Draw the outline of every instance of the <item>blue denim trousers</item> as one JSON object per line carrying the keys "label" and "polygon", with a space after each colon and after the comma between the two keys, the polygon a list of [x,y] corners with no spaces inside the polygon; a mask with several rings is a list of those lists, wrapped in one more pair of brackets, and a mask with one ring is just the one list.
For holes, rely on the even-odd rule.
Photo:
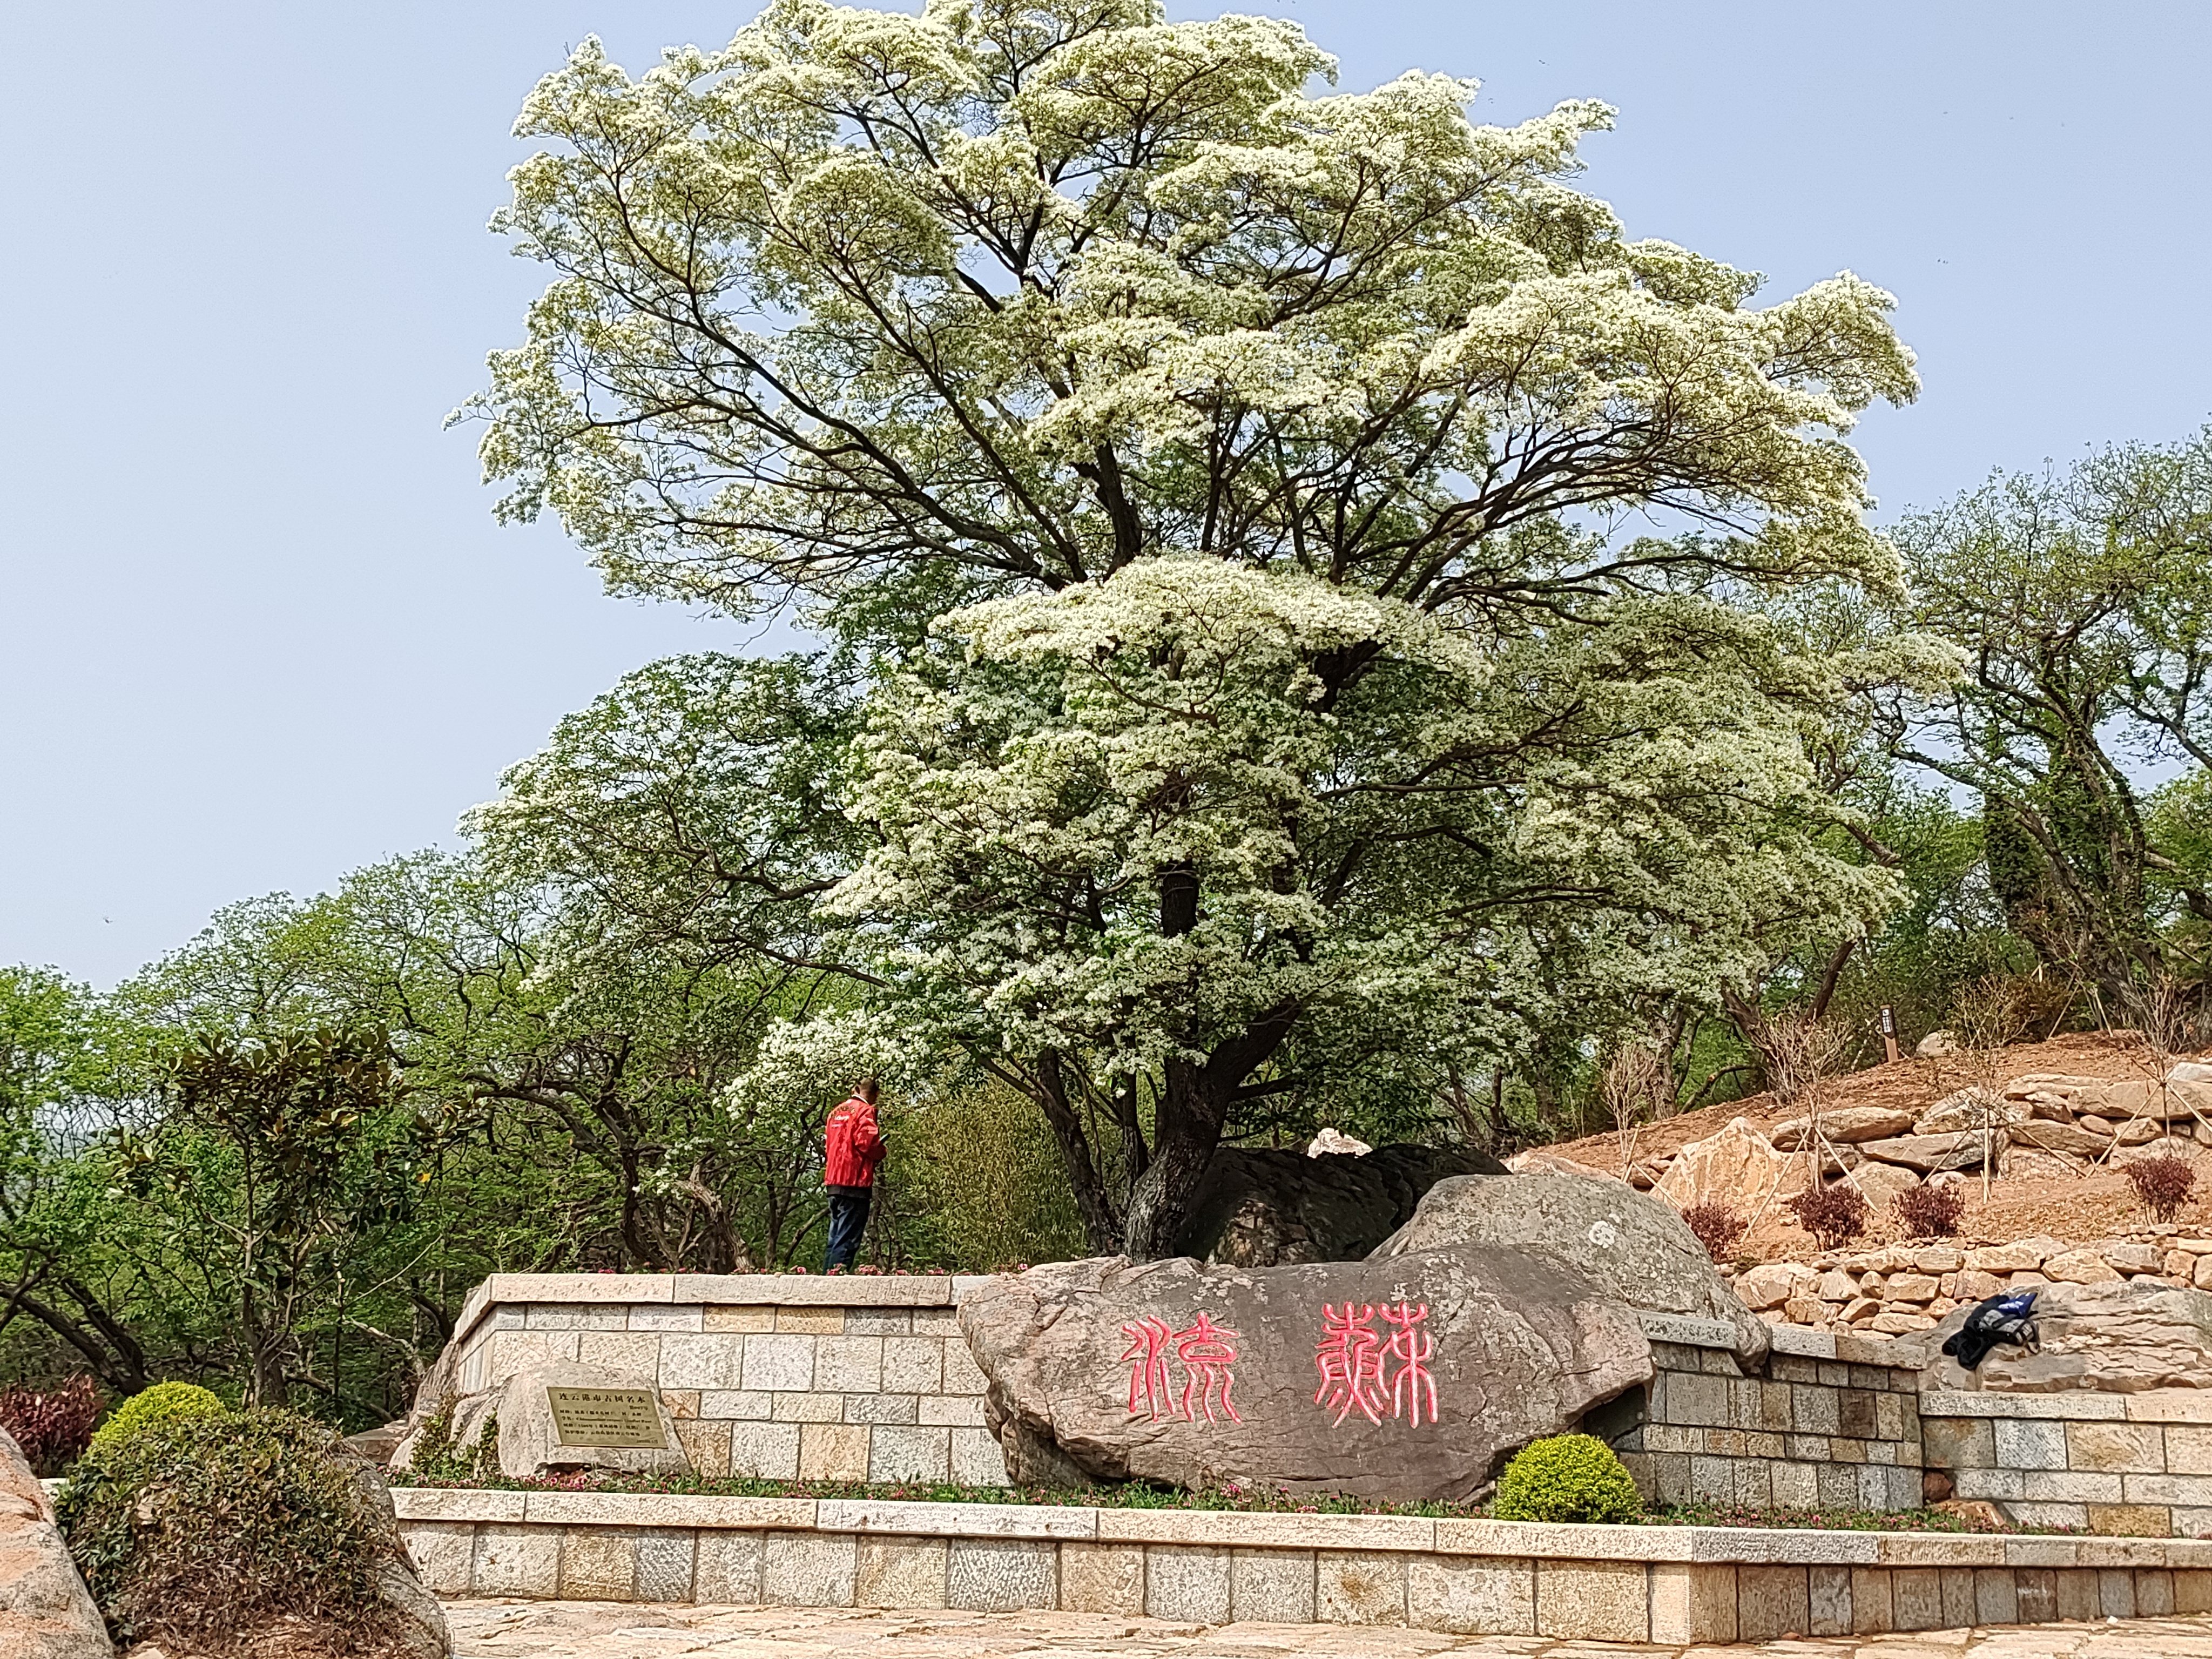
{"label": "blue denim trousers", "polygon": [[831,1186],[828,1188],[830,1221],[824,1270],[841,1266],[849,1269],[854,1264],[866,1226],[872,1190],[866,1187]]}

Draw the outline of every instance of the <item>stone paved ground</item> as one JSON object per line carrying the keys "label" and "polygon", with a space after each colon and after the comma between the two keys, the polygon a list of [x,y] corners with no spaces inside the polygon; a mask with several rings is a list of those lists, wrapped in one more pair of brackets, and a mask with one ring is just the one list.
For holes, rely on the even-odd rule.
{"label": "stone paved ground", "polygon": [[1057,1613],[983,1613],[472,1600],[446,1602],[459,1659],[1080,1659],[1086,1656],[1128,1656],[1133,1659],[1378,1659],[1449,1655],[1489,1659],[1601,1659],[1601,1656],[1644,1655],[1656,1659],[2212,1659],[2212,1616],[1778,1642],[1730,1647],[1678,1647],[1523,1638],[1455,1638],[1396,1628],[1246,1625],[1203,1628],[1152,1620]]}

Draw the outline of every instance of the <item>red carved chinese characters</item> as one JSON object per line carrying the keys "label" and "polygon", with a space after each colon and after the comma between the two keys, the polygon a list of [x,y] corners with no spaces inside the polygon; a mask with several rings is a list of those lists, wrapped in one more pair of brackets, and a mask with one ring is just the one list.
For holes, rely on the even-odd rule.
{"label": "red carved chinese characters", "polygon": [[1427,1364],[1434,1352],[1434,1340],[1421,1327],[1430,1316],[1426,1304],[1413,1309],[1402,1300],[1395,1310],[1386,1305],[1381,1311],[1384,1322],[1395,1328],[1387,1346],[1387,1358],[1399,1364],[1392,1377],[1392,1416],[1399,1416],[1402,1401],[1409,1425],[1419,1425],[1425,1397],[1429,1422],[1433,1425],[1437,1418],[1435,1382]]}
{"label": "red carved chinese characters", "polygon": [[1181,1402],[1184,1419],[1194,1421],[1191,1396],[1195,1388],[1207,1422],[1215,1422],[1214,1405],[1217,1390],[1221,1410],[1231,1421],[1243,1422],[1230,1397],[1234,1378],[1228,1366],[1237,1357],[1233,1340],[1238,1333],[1213,1325],[1208,1315],[1201,1311],[1193,1327],[1175,1335],[1178,1355],[1184,1367],[1185,1382]]}
{"label": "red carved chinese characters", "polygon": [[1121,1358],[1132,1364],[1127,1405],[1132,1416],[1144,1409],[1153,1422],[1173,1411],[1164,1350],[1173,1334],[1164,1322],[1152,1317],[1121,1328],[1131,1344]]}
{"label": "red carved chinese characters", "polygon": [[[1243,1420],[1234,1407],[1232,1364],[1237,1357],[1238,1332],[1216,1324],[1202,1311],[1192,1326],[1178,1332],[1154,1316],[1121,1326],[1130,1342],[1121,1358],[1132,1366],[1127,1398],[1130,1414],[1146,1413],[1153,1421],[1178,1415],[1194,1423],[1200,1413],[1209,1424],[1218,1421],[1217,1412],[1238,1424]],[[1170,1393],[1166,1354],[1171,1346],[1185,1378],[1179,1397]]]}
{"label": "red carved chinese characters", "polygon": [[1437,1421],[1437,1390],[1429,1362],[1434,1356],[1434,1340],[1423,1329],[1430,1308],[1402,1302],[1379,1309],[1380,1319],[1389,1332],[1387,1340],[1375,1325],[1379,1310],[1370,1304],[1324,1304],[1324,1334],[1316,1349],[1316,1363],[1321,1381],[1314,1402],[1336,1413],[1332,1426],[1340,1428],[1355,1409],[1379,1425],[1385,1415],[1413,1426]]}
{"label": "red carved chinese characters", "polygon": [[1357,1307],[1348,1302],[1340,1310],[1324,1303],[1325,1334],[1316,1351],[1316,1364],[1322,1380],[1314,1401],[1336,1410],[1333,1426],[1340,1426],[1352,1410],[1358,1409],[1379,1425],[1387,1401],[1382,1368],[1382,1340],[1372,1325],[1375,1310],[1371,1304]]}

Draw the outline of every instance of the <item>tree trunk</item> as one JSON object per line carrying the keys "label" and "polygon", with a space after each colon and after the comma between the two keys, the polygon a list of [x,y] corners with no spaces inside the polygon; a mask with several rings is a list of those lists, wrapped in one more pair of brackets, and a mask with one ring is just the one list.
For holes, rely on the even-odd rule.
{"label": "tree trunk", "polygon": [[1035,1068],[1033,1093],[1060,1146],[1090,1248],[1097,1255],[1111,1255],[1120,1248],[1121,1228],[1080,1117],[1068,1101],[1061,1056],[1056,1050],[1046,1049],[1039,1056]]}
{"label": "tree trunk", "polygon": [[1173,1254],[1194,1196],[1219,1140],[1231,1101],[1246,1078],[1267,1060],[1288,1035],[1298,1009],[1285,1003],[1256,1021],[1243,1033],[1217,1048],[1202,1066],[1180,1060],[1170,1061],[1165,1069],[1150,1163],[1132,1189],[1122,1237],[1122,1252],[1135,1261],[1152,1261]]}

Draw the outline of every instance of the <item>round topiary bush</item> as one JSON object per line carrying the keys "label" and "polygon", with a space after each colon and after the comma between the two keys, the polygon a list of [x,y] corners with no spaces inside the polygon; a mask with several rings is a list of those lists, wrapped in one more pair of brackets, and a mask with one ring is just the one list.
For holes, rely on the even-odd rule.
{"label": "round topiary bush", "polygon": [[1642,1512],[1642,1499],[1629,1474],[1613,1451],[1601,1441],[1589,1435],[1572,1434],[1538,1439],[1512,1457],[1500,1479],[1492,1513],[1498,1519],[1566,1522],[1616,1522],[1632,1520]]}
{"label": "round topiary bush", "polygon": [[94,1599],[120,1644],[149,1640],[172,1651],[222,1656],[264,1646],[270,1627],[287,1620],[289,1651],[377,1654],[404,1650],[391,1610],[380,1595],[379,1561],[401,1547],[387,1516],[363,1500],[350,1459],[331,1431],[289,1412],[266,1410],[167,1418],[93,1445],[76,1468],[58,1504],[58,1519]]}
{"label": "round topiary bush", "polygon": [[149,1425],[171,1421],[222,1415],[227,1409],[216,1395],[199,1385],[179,1382],[158,1382],[125,1401],[94,1433],[89,1444],[95,1449],[113,1444]]}

